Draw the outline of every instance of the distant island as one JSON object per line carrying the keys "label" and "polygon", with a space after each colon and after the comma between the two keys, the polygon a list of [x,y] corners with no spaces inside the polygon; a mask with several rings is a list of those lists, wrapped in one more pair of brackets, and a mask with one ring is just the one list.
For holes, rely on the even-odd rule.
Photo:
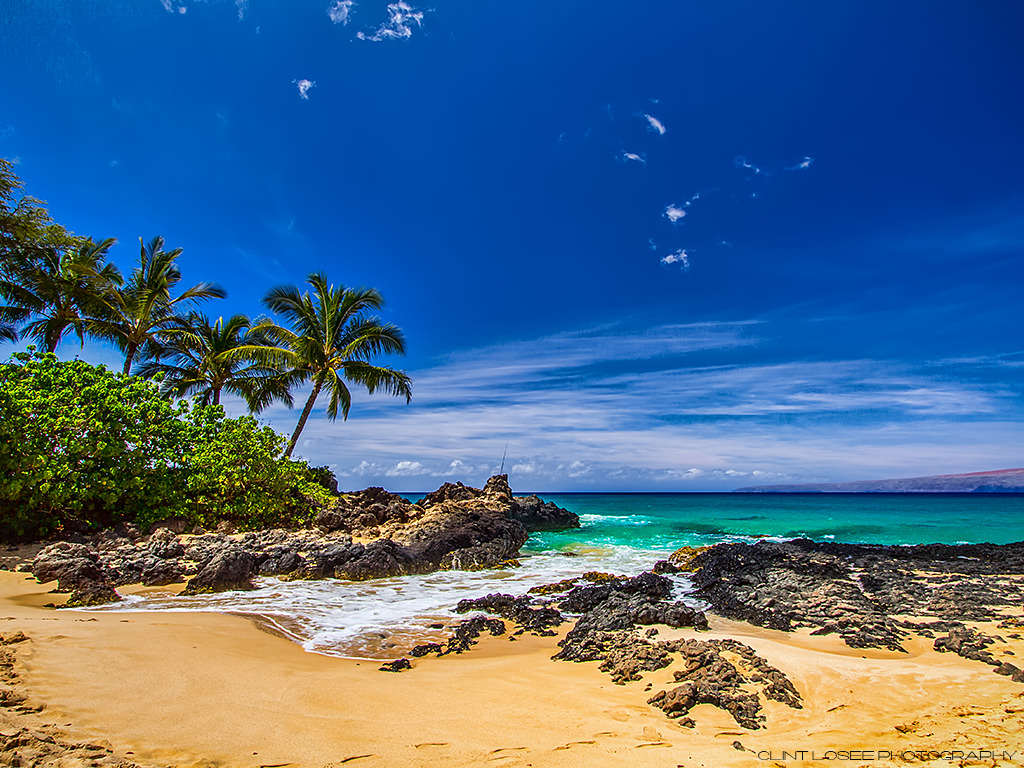
{"label": "distant island", "polygon": [[1024,493],[1024,468],[909,478],[832,483],[788,484],[753,486],[736,489],[735,493]]}

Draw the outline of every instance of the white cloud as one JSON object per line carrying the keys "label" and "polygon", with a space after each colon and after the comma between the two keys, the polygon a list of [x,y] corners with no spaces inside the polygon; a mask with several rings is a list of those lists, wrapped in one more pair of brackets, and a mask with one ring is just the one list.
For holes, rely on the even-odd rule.
{"label": "white cloud", "polygon": [[689,254],[686,249],[681,248],[667,255],[661,259],[661,263],[666,265],[679,264],[685,269],[690,269]]}
{"label": "white cloud", "polygon": [[742,168],[751,171],[756,175],[761,175],[765,173],[761,168],[748,161],[746,157],[739,155],[734,160],[734,166],[737,168]]}
{"label": "white cloud", "polygon": [[418,461],[403,460],[398,462],[386,471],[385,475],[389,477],[403,477],[427,475],[434,473]]}
{"label": "white cloud", "polygon": [[237,9],[238,17],[239,21],[243,20],[247,11],[248,7],[249,0],[235,0],[235,5]]}
{"label": "white cloud", "polygon": [[[933,361],[926,365],[871,359],[801,360],[784,358],[766,341],[777,336],[770,323],[743,322],[632,327],[610,325],[455,353],[427,368],[409,371],[416,385],[413,403],[354,390],[352,413],[347,423],[328,421],[319,402],[299,441],[297,453],[315,464],[336,464],[349,489],[381,484],[393,490],[424,491],[454,479],[479,487],[498,469],[506,441],[512,442],[505,468],[516,491],[587,490],[731,490],[737,486],[782,481],[835,481],[886,476],[910,476],[1011,466],[1019,451],[1020,424],[1024,421],[1024,397],[1012,381],[993,389],[990,376],[971,378],[972,369],[991,370],[992,361]],[[286,434],[294,427],[297,413],[277,404],[261,417]],[[232,414],[245,413],[243,402],[225,403]],[[298,403],[309,393],[295,392]]]}
{"label": "white cloud", "polygon": [[655,131],[660,135],[664,135],[667,131],[667,129],[661,121],[649,114],[643,114],[649,124],[649,130]]}
{"label": "white cloud", "polygon": [[171,0],[159,0],[160,3],[165,10],[169,13],[185,14],[187,11],[187,7]]}
{"label": "white cloud", "polygon": [[338,24],[347,25],[351,19],[352,9],[355,4],[353,0],[337,0],[327,9],[327,13],[333,24]]}
{"label": "white cloud", "polygon": [[411,37],[413,32],[413,26],[421,28],[425,12],[414,8],[404,1],[404,0],[387,5],[389,19],[370,35],[362,32],[357,33],[357,37],[362,40],[377,41],[392,39],[403,39]]}
{"label": "white cloud", "polygon": [[313,81],[306,79],[299,79],[291,81],[297,85],[300,97],[305,100],[308,100],[308,91],[316,85],[315,81]]}
{"label": "white cloud", "polygon": [[806,169],[810,167],[814,162],[814,158],[809,157],[805,156],[800,162],[793,166],[785,168],[790,171]]}
{"label": "white cloud", "polygon": [[687,212],[681,207],[675,204],[669,204],[666,208],[663,214],[671,223],[675,224],[687,215]]}
{"label": "white cloud", "polygon": [[645,155],[641,154],[623,151],[619,157],[619,161],[626,163],[633,162],[637,162],[644,165],[647,163]]}
{"label": "white cloud", "polygon": [[648,249],[652,251],[657,251],[658,247],[657,242],[652,238],[648,238]]}

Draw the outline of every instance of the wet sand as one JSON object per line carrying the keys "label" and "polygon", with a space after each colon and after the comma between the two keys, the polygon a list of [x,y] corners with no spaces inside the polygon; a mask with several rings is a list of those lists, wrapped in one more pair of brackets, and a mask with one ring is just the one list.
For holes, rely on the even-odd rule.
{"label": "wet sand", "polygon": [[[61,600],[25,574],[0,572],[0,634],[24,633],[29,640],[3,646],[15,659],[7,688],[28,699],[21,707],[0,707],[0,735],[32,728],[61,742],[104,745],[112,755],[137,763],[170,766],[517,766],[655,766],[936,765],[1024,765],[1024,685],[994,673],[988,665],[933,651],[929,639],[914,640],[908,654],[853,650],[834,637],[772,631],[711,617],[711,632],[663,629],[658,637],[734,638],[749,645],[790,678],[805,701],[803,710],[768,701],[765,728],[752,731],[738,726],[727,712],[704,704],[690,711],[697,727],[684,729],[645,702],[655,692],[672,686],[672,668],[646,673],[642,681],[617,686],[593,663],[552,662],[558,637],[487,638],[464,655],[413,660],[414,669],[397,674],[378,671],[379,663],[313,655],[287,639],[259,629],[250,618],[218,614],[58,611],[43,605]],[[1024,641],[1006,638],[1009,631],[975,625],[1008,640],[991,650],[1008,659],[1024,660]],[[39,765],[91,765],[86,758],[68,754]],[[910,752],[948,753],[936,759]]]}

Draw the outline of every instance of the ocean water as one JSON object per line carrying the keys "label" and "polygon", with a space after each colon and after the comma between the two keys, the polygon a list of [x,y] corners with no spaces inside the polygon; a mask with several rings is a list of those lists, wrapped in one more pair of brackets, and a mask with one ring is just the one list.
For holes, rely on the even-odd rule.
{"label": "ocean water", "polygon": [[[542,494],[544,498],[576,512],[582,520],[579,530],[536,534],[526,543],[519,568],[471,573],[451,572],[359,582],[257,580],[257,591],[190,597],[153,592],[94,610],[141,611],[215,611],[256,615],[311,652],[359,658],[395,658],[407,653],[412,645],[447,636],[439,626],[461,618],[453,610],[459,600],[499,592],[523,595],[529,588],[595,571],[635,576],[682,545],[698,546],[768,537],[779,539],[802,537],[823,541],[886,544],[1009,542],[1024,540],[1024,495],[618,494]],[[677,596],[686,599],[687,577],[675,577]]]}

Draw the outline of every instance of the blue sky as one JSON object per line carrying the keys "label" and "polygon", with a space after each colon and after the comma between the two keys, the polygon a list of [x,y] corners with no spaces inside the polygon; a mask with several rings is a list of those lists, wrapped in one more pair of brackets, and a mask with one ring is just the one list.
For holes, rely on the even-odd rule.
{"label": "blue sky", "polygon": [[[414,402],[357,395],[348,422],[311,418],[296,453],[334,469],[344,486],[426,490],[447,479],[479,484],[504,462],[515,490],[722,490],[769,482],[838,481],[1024,466],[1024,345],[1020,300],[1024,277],[1023,6],[1018,2],[682,2],[407,2],[324,0],[106,0],[0,0],[0,155],[15,160],[29,193],[46,200],[54,217],[80,235],[119,238],[112,258],[125,270],[138,254],[138,237],[164,236],[169,247],[181,247],[185,281],[217,280],[230,296],[205,308],[209,314],[258,313],[265,290],[322,269],[339,284],[376,286],[388,301],[383,317],[406,329],[409,355],[392,361],[414,377]],[[120,366],[115,350],[67,341],[59,353]],[[276,406],[262,418],[290,432],[298,413]]]}

